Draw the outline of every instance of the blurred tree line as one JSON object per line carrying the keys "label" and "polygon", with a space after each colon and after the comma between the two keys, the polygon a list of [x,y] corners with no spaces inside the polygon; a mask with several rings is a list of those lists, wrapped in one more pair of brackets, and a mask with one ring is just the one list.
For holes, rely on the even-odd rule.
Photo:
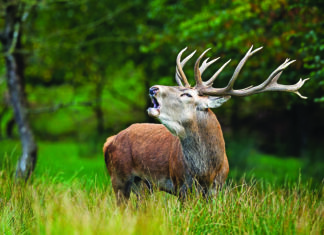
{"label": "blurred tree line", "polygon": [[[151,105],[147,93],[149,87],[155,84],[174,85],[175,61],[177,53],[186,46],[191,50],[198,49],[198,53],[209,47],[213,47],[207,56],[222,58],[203,75],[207,78],[231,57],[232,62],[222,73],[219,79],[214,83],[214,87],[222,87],[227,83],[237,64],[251,45],[264,46],[263,50],[249,59],[236,84],[237,88],[260,83],[287,58],[297,59],[281,76],[280,82],[286,84],[296,83],[301,78],[311,77],[310,81],[305,84],[300,92],[309,98],[303,101],[295,95],[284,93],[266,93],[243,98],[234,98],[223,107],[215,111],[222,125],[227,143],[231,144],[232,140],[244,141],[251,138],[256,146],[263,151],[319,159],[323,153],[324,109],[324,2],[312,0],[268,0],[257,2],[249,0],[233,1],[204,0],[200,1],[135,0],[129,1],[57,0],[0,0],[0,31],[2,55],[0,62],[0,138],[16,138],[20,135],[12,97],[8,80],[8,55],[14,55],[21,63],[19,68],[22,105],[26,107],[30,128],[38,140],[71,140],[92,145],[97,152],[106,137],[115,133],[133,123],[151,121],[146,114],[146,108]],[[13,6],[17,8],[13,17],[16,22],[12,27],[10,44],[4,40],[8,26],[8,8]],[[189,77],[193,78],[193,61],[184,68]]]}

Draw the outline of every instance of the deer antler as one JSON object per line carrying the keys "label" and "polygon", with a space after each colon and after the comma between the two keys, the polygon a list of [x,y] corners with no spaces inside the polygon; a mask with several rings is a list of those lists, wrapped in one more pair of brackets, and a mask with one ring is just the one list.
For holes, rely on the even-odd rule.
{"label": "deer antler", "polygon": [[183,60],[181,62],[181,57],[183,53],[187,48],[187,47],[185,48],[179,52],[179,53],[176,60],[176,73],[175,77],[176,81],[177,82],[179,86],[183,86],[182,81],[181,83],[181,79],[184,83],[185,84],[184,87],[190,87],[190,85],[183,71],[183,68],[184,66],[190,58],[194,55],[196,51],[193,52]]}
{"label": "deer antler", "polygon": [[[223,69],[230,61],[230,60],[225,63],[208,81],[204,82],[202,80],[201,75],[208,66],[216,61],[217,59],[211,61],[207,63],[208,59],[204,61],[199,69],[199,64],[201,59],[209,49],[203,52],[197,60],[195,64],[195,75],[196,85],[195,87],[198,91],[200,95],[225,96],[223,95],[240,96],[246,96],[263,92],[270,91],[279,91],[292,92],[300,96],[301,98],[306,99],[307,97],[301,95],[298,91],[309,78],[305,79],[300,79],[297,83],[292,85],[288,85],[278,84],[277,82],[284,69],[288,67],[292,63],[296,60],[291,61],[288,59],[270,74],[270,75],[264,82],[257,86],[250,86],[246,88],[242,89],[234,90],[233,87],[236,80],[242,68],[250,56],[262,49],[262,47],[253,50],[253,45],[251,47],[236,68],[231,79],[226,87],[222,88],[215,88],[211,87],[213,82]],[[191,54],[190,56],[190,57],[194,54]]]}

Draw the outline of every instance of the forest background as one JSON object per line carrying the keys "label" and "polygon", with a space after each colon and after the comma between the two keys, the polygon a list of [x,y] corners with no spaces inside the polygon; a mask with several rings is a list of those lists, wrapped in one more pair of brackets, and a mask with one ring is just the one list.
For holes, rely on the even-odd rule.
{"label": "forest background", "polygon": [[[324,168],[323,157],[324,107],[324,4],[320,1],[268,0],[257,3],[248,0],[238,1],[167,1],[163,0],[145,1],[140,0],[126,1],[25,0],[21,1],[2,1],[0,7],[1,14],[0,27],[5,33],[8,4],[17,5],[18,26],[14,25],[12,33],[19,35],[13,41],[15,48],[7,48],[3,42],[1,46],[3,55],[0,59],[0,157],[8,156],[13,163],[21,156],[20,140],[8,86],[6,57],[11,53],[18,58],[20,81],[30,127],[38,147],[38,160],[35,173],[47,171],[57,174],[61,172],[67,177],[76,173],[88,175],[90,167],[93,175],[99,171],[105,174],[102,147],[105,139],[133,123],[156,122],[148,117],[146,110],[151,104],[147,89],[154,84],[174,85],[175,61],[177,53],[187,45],[190,51],[197,49],[199,53],[211,46],[208,56],[222,58],[204,73],[206,79],[228,59],[233,59],[215,83],[214,87],[222,87],[227,83],[237,64],[251,45],[265,47],[250,59],[242,71],[236,85],[237,88],[260,83],[288,57],[296,60],[281,76],[280,83],[293,84],[301,78],[311,78],[303,87],[300,92],[309,98],[304,100],[293,94],[272,92],[240,98],[236,97],[215,111],[224,132],[231,169],[230,178],[240,177],[244,174],[281,182],[287,178],[298,179],[300,172],[302,177],[311,178],[318,182],[322,181]],[[193,78],[193,61],[184,68],[189,77]]]}

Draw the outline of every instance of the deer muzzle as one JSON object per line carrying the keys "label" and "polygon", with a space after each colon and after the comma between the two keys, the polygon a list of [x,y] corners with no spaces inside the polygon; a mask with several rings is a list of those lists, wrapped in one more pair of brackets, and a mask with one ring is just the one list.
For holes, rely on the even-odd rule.
{"label": "deer muzzle", "polygon": [[159,91],[159,88],[154,86],[149,89],[149,93],[153,106],[153,107],[148,108],[148,110],[147,111],[149,116],[154,117],[158,117],[160,113],[160,105],[156,97],[156,95]]}

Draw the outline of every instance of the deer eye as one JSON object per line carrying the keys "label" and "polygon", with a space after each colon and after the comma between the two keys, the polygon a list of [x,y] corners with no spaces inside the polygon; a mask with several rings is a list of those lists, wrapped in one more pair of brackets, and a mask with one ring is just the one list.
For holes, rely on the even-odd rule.
{"label": "deer eye", "polygon": [[179,96],[183,97],[182,96],[192,97],[193,96],[188,93],[184,93]]}

